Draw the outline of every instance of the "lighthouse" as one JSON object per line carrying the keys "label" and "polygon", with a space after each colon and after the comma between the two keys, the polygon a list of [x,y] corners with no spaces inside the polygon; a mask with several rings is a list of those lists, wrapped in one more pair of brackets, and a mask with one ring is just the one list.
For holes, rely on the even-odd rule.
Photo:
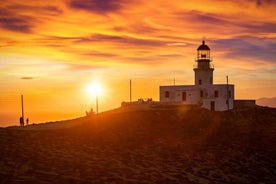
{"label": "lighthouse", "polygon": [[205,43],[205,41],[202,41],[202,45],[199,46],[197,50],[196,63],[193,70],[194,70],[195,76],[195,85],[212,85],[213,83],[213,76],[214,66],[211,64],[212,60],[210,56],[210,49]]}
{"label": "lighthouse", "polygon": [[181,85],[165,86],[161,86],[159,91],[160,95],[160,102],[165,105],[197,105],[201,107],[214,111],[224,111],[228,110],[233,109],[234,99],[234,85],[226,83],[224,84],[213,84],[213,77],[214,67],[212,63],[211,50],[208,45],[205,44],[205,41],[202,41],[202,44],[197,48],[196,57],[195,61],[196,63],[193,68],[194,72],[194,85]]}

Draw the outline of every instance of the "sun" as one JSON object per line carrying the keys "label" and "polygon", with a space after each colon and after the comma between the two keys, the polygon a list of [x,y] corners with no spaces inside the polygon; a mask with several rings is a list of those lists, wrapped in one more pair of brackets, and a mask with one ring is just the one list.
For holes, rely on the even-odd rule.
{"label": "sun", "polygon": [[102,95],[103,91],[102,85],[98,82],[94,81],[96,82],[91,83],[87,85],[86,90],[87,91],[89,95],[93,96],[97,96]]}

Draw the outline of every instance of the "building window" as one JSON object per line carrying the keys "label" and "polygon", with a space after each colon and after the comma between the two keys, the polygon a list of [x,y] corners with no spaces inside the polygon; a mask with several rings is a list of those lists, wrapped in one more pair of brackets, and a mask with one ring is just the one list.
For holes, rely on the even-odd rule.
{"label": "building window", "polygon": [[186,101],[187,96],[186,92],[182,92],[182,101]]}
{"label": "building window", "polygon": [[165,97],[168,98],[169,98],[170,94],[169,91],[166,91],[165,93]]}
{"label": "building window", "polygon": [[200,90],[200,97],[203,97],[203,90]]}
{"label": "building window", "polygon": [[214,96],[215,98],[219,97],[219,91],[217,90],[215,90]]}
{"label": "building window", "polygon": [[203,84],[202,83],[202,80],[200,78],[199,80],[199,85]]}

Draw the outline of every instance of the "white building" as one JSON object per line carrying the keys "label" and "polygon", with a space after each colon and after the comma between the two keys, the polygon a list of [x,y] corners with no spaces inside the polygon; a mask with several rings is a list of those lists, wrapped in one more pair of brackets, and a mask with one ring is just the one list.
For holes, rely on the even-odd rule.
{"label": "white building", "polygon": [[206,45],[204,40],[197,50],[196,63],[194,67],[195,77],[194,85],[184,85],[164,86],[160,86],[160,102],[163,103],[172,105],[173,104],[196,104],[204,108],[214,111],[224,111],[228,110],[233,109],[234,103],[234,84],[213,84],[213,76],[214,66],[211,64],[212,60],[210,56],[210,48]]}

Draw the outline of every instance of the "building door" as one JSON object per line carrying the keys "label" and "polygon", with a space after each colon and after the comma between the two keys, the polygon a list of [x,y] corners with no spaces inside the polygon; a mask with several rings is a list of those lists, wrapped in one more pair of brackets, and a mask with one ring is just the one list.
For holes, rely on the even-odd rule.
{"label": "building door", "polygon": [[211,111],[215,111],[215,101],[211,101]]}
{"label": "building door", "polygon": [[187,97],[186,96],[186,92],[182,92],[182,101],[186,101]]}

